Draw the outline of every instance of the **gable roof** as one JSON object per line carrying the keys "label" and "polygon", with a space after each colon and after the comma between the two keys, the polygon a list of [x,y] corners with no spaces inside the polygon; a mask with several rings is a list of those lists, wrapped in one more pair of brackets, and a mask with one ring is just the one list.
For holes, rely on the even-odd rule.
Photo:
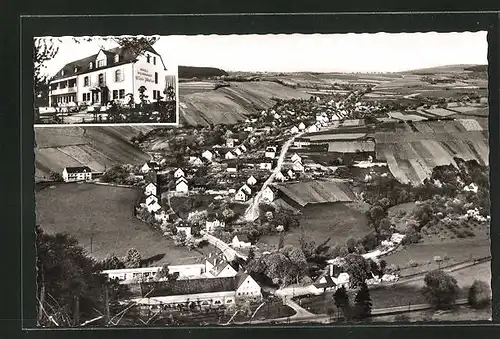
{"label": "gable roof", "polygon": [[[51,81],[57,80],[90,72],[100,69],[104,69],[132,62],[136,60],[138,56],[138,53],[136,53],[129,48],[120,47],[117,47],[106,50],[101,49],[98,53],[69,63],[63,66],[50,80]],[[95,62],[97,57],[102,50],[107,58],[107,65],[103,67],[96,67]],[[160,55],[154,50],[152,46],[149,46],[144,50],[160,56],[160,60],[163,62]],[[115,63],[115,55],[119,54],[119,61]],[[92,70],[89,66],[90,62],[94,63]],[[75,72],[75,67],[77,68],[77,72]],[[64,70],[64,74],[60,73]]]}
{"label": "gable roof", "polygon": [[83,173],[92,172],[90,168],[86,166],[82,166],[78,167],[78,166],[76,167],[65,167],[67,173]]}
{"label": "gable roof", "polygon": [[313,285],[317,288],[321,288],[334,287],[337,285],[332,279],[330,275],[326,275],[317,280],[321,280],[321,278],[325,278],[326,280],[326,282],[320,283],[318,282]]}
{"label": "gable roof", "polygon": [[149,292],[149,297],[168,296],[175,295],[194,294],[209,293],[231,291],[235,291],[237,287],[237,282],[235,277],[227,277],[223,278],[216,278],[194,279],[185,280],[165,281],[159,282],[141,283],[141,290],[143,297]]}
{"label": "gable roof", "polygon": [[187,179],[184,177],[179,177],[176,181],[176,185],[178,185],[183,182],[187,184],[188,184]]}
{"label": "gable roof", "polygon": [[211,273],[215,276],[219,275],[227,266],[230,266],[232,269],[232,266],[226,261],[221,261],[221,262],[214,266],[210,272]]}

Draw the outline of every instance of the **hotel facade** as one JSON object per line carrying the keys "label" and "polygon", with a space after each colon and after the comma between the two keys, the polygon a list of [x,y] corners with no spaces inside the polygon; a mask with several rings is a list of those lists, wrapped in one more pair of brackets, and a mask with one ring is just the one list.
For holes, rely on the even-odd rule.
{"label": "hotel facade", "polygon": [[177,69],[167,69],[161,56],[151,46],[139,54],[125,48],[118,47],[107,50],[101,49],[98,53],[89,57],[68,63],[52,77],[49,83],[50,87],[49,96],[49,106],[92,105],[99,105],[104,106],[113,100],[119,103],[129,103],[130,98],[129,94],[133,95],[134,103],[139,103],[139,88],[143,85],[146,89],[147,100],[154,102],[159,96],[166,100],[165,89],[172,85],[175,94],[177,82],[176,77]]}

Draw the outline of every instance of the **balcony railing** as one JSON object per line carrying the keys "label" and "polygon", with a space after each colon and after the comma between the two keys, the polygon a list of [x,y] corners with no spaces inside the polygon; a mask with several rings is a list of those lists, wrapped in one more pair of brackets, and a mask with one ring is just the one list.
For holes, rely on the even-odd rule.
{"label": "balcony railing", "polygon": [[69,94],[78,92],[77,91],[77,87],[75,86],[73,87],[69,87],[53,89],[52,88],[50,92],[51,94],[52,95]]}

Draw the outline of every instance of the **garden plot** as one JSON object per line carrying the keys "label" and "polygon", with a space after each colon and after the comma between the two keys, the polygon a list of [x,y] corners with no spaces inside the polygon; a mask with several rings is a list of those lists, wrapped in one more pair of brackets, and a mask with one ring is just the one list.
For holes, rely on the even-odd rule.
{"label": "garden plot", "polygon": [[464,127],[466,131],[481,131],[484,129],[483,128],[477,120],[473,119],[458,119],[457,121]]}
{"label": "garden plot", "polygon": [[426,109],[423,111],[438,117],[446,117],[457,114],[457,113],[443,108],[435,108],[433,109]]}
{"label": "garden plot", "polygon": [[411,120],[412,121],[420,121],[427,120],[427,119],[421,116],[410,114],[404,114],[400,112],[389,112],[388,115],[393,118],[405,121]]}

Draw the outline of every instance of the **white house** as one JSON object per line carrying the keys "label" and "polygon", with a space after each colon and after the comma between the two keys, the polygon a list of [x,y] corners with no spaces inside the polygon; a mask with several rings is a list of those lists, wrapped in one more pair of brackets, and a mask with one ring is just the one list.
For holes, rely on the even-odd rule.
{"label": "white house", "polygon": [[246,193],[244,191],[240,190],[236,192],[234,199],[237,201],[246,202],[248,198]]}
{"label": "white house", "polygon": [[247,147],[243,144],[238,147],[244,152],[248,151],[247,150]]}
{"label": "white house", "polygon": [[230,162],[232,163],[228,163],[226,170],[228,172],[234,173],[238,171],[238,164],[235,162]]}
{"label": "white house", "polygon": [[291,161],[294,162],[299,161],[297,162],[302,162],[302,158],[296,153],[294,153],[291,158]]}
{"label": "white house", "polygon": [[308,127],[308,131],[309,133],[313,133],[318,131],[318,126],[316,125],[312,125]]}
{"label": "white house", "polygon": [[209,161],[212,161],[214,155],[213,154],[210,150],[207,150],[202,153],[202,157]]}
{"label": "white house", "polygon": [[176,192],[183,193],[188,193],[189,189],[187,181],[184,177],[180,177],[182,178],[177,179],[176,184]]}
{"label": "white house", "polygon": [[296,134],[299,133],[299,128],[295,126],[293,127],[292,127],[290,131],[292,134]]}
{"label": "white house", "polygon": [[243,153],[240,148],[236,148],[235,150],[234,148],[234,153],[238,156],[239,156]]}
{"label": "white house", "polygon": [[92,172],[90,168],[86,166],[82,166],[84,167],[65,167],[62,172],[63,181],[68,182],[86,181],[92,179]]}
{"label": "white house", "polygon": [[274,193],[270,187],[266,187],[262,192],[262,199],[268,202],[270,202],[274,201],[275,197],[275,195]]}
{"label": "white house", "polygon": [[169,215],[165,209],[161,208],[160,210],[156,211],[155,216],[155,220],[164,224],[169,220]]}
{"label": "white house", "polygon": [[233,148],[235,145],[236,139],[231,138],[227,138],[229,139],[226,139],[226,147],[231,148]]}
{"label": "white house", "polygon": [[259,168],[263,170],[271,170],[272,168],[272,162],[262,162],[259,164]]}
{"label": "white house", "polygon": [[189,162],[191,165],[196,166],[201,166],[203,165],[203,161],[198,157],[192,157]]}
{"label": "white house", "polygon": [[214,219],[212,220],[206,220],[205,227],[206,232],[211,233],[216,229],[219,228],[224,228],[225,226],[225,222],[218,219]]}
{"label": "white house", "polygon": [[265,153],[265,157],[268,158],[274,159],[276,155],[276,147],[267,147]]}
{"label": "white house", "polygon": [[222,260],[210,270],[205,272],[205,276],[208,278],[218,278],[235,277],[238,273],[227,261],[223,260]]}
{"label": "white house", "polygon": [[225,159],[228,160],[235,159],[236,157],[236,155],[230,151],[228,151],[225,155]]}
{"label": "white house", "polygon": [[150,205],[150,204],[155,202],[158,203],[158,197],[155,195],[151,194],[147,196],[145,201],[146,205],[146,206]]}
{"label": "white house", "polygon": [[287,175],[288,175],[290,179],[295,179],[295,174],[292,169],[291,169],[287,171]]}
{"label": "white house", "polygon": [[160,167],[158,163],[154,161],[148,161],[150,162],[146,162],[141,168],[141,172],[143,173],[147,173],[152,170],[156,171],[159,170]]}
{"label": "white house", "polygon": [[257,182],[256,178],[252,175],[247,179],[247,184],[251,186],[255,185]]}
{"label": "white house", "polygon": [[306,127],[304,123],[302,122],[301,122],[298,127],[298,129],[302,131],[305,130]]}
{"label": "white house", "polygon": [[174,173],[174,178],[177,179],[181,177],[185,177],[185,174],[183,170],[179,168],[178,167]]}
{"label": "white house", "polygon": [[240,189],[238,189],[244,191],[247,195],[251,195],[252,193],[252,191],[250,187],[246,184],[244,184]]}
{"label": "white house", "polygon": [[144,192],[146,196],[151,194],[156,196],[158,192],[157,191],[157,186],[153,183],[152,182],[145,186],[144,191]]}
{"label": "white house", "polygon": [[237,235],[235,235],[231,243],[232,247],[237,248],[248,248],[252,246],[250,242],[244,242],[239,240]]}
{"label": "white house", "polygon": [[304,172],[304,167],[302,163],[298,161],[297,161],[293,163],[292,167],[293,171],[298,172]]}
{"label": "white house", "polygon": [[156,201],[152,200],[148,205],[147,203],[146,207],[148,211],[154,213],[161,209],[161,205]]}
{"label": "white house", "polygon": [[139,94],[139,88],[143,85],[146,89],[145,94],[154,101],[158,98],[163,97],[162,93],[171,82],[171,78],[176,74],[176,70],[167,69],[160,54],[150,46],[139,53],[128,47],[118,47],[106,50],[100,49],[97,54],[91,55],[69,63],[63,66],[49,81],[49,103],[51,107],[56,103],[60,106],[68,106],[78,104],[106,106],[112,100],[121,103],[127,103],[131,99],[126,95],[131,93],[136,103],[140,103]]}

